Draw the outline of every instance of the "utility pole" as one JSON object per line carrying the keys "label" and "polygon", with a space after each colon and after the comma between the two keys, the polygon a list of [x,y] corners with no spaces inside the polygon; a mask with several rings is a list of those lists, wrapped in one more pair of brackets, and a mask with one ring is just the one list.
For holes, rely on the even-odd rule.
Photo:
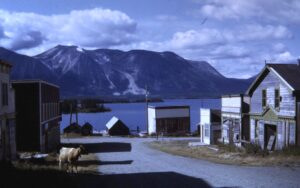
{"label": "utility pole", "polygon": [[146,104],[146,120],[147,134],[149,130],[148,119],[148,89],[146,84],[145,100]]}

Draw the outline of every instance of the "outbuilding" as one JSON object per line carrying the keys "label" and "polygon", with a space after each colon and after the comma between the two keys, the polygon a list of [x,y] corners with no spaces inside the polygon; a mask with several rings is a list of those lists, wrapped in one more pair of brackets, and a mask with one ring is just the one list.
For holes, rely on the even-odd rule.
{"label": "outbuilding", "polygon": [[169,134],[184,135],[188,133],[190,133],[190,107],[188,106],[148,106],[148,133],[149,135],[154,134]]}
{"label": "outbuilding", "polygon": [[106,126],[108,134],[112,136],[116,136],[129,135],[130,133],[129,129],[121,120],[114,116],[107,122]]}
{"label": "outbuilding", "polygon": [[82,127],[78,124],[74,122],[72,123],[68,126],[63,129],[64,134],[68,134],[72,133],[77,134],[81,134],[82,130]]}
{"label": "outbuilding", "polygon": [[86,136],[94,134],[93,133],[93,126],[89,123],[87,122],[82,126],[81,131],[82,135]]}

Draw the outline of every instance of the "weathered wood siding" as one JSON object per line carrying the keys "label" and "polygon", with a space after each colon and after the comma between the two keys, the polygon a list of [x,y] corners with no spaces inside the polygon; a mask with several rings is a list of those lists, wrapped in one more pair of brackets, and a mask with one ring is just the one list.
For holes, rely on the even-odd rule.
{"label": "weathered wood siding", "polygon": [[274,102],[275,104],[275,89],[279,89],[280,95],[282,99],[280,102],[280,107],[278,113],[279,115],[286,116],[295,116],[295,97],[293,97],[292,92],[275,74],[271,71],[259,85],[253,93],[251,100],[250,109],[250,113],[255,113],[260,114],[263,112],[262,101],[262,91],[264,88],[267,92],[267,101],[266,99],[267,104],[275,109]]}
{"label": "weathered wood siding", "polygon": [[228,112],[237,113],[241,113],[242,104],[242,100],[241,97],[222,97],[221,104],[222,102],[222,112]]}
{"label": "weathered wood siding", "polygon": [[16,102],[16,130],[17,150],[22,151],[40,151],[40,120],[39,115],[40,111],[39,98],[40,100],[39,91],[39,83],[34,83],[22,84],[14,83],[13,86],[15,90],[16,99],[15,104]]}

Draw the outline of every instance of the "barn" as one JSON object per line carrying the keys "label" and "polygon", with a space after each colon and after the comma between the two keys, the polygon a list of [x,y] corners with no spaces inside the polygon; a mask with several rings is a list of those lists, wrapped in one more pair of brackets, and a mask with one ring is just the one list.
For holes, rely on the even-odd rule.
{"label": "barn", "polygon": [[115,117],[113,117],[107,122],[106,126],[108,134],[112,136],[116,136],[129,135],[130,133],[129,129],[121,120],[114,116]]}

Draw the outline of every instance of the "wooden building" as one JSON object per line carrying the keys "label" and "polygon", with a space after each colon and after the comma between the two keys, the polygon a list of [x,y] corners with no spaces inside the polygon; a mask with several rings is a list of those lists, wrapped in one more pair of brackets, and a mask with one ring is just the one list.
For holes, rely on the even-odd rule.
{"label": "wooden building", "polygon": [[107,122],[106,126],[108,134],[112,136],[116,136],[129,135],[130,133],[129,129],[121,120],[114,116],[115,117],[113,117]]}
{"label": "wooden building", "polygon": [[16,116],[16,132],[17,150],[24,151],[38,151],[45,152],[55,150],[60,143],[60,128],[61,114],[59,106],[59,87],[50,83],[44,81],[38,80],[21,80],[19,81],[13,81],[13,87],[15,90]]}
{"label": "wooden building", "polygon": [[11,87],[10,79],[9,74],[12,66],[9,64],[0,60],[0,101],[0,156],[0,161],[9,160],[14,160],[16,157],[16,152],[15,131],[15,108],[14,91]]}
{"label": "wooden building", "polygon": [[87,122],[82,126],[81,131],[82,135],[86,136],[91,135],[93,135],[93,126],[89,123]]}
{"label": "wooden building", "polygon": [[273,149],[280,149],[286,146],[293,145],[300,145],[300,63],[298,64],[267,64],[260,73],[255,81],[251,85],[247,91],[247,94],[251,97],[250,108],[250,124],[251,130],[250,134],[251,142],[259,144],[262,148]]}
{"label": "wooden building", "polygon": [[177,134],[184,135],[188,133],[190,133],[190,107],[188,106],[148,106],[148,133],[149,135],[154,134],[161,134],[159,133],[168,134]]}
{"label": "wooden building", "polygon": [[242,141],[249,141],[250,136],[249,115],[248,116],[249,109],[250,97],[243,94],[238,94],[240,95],[226,95],[222,96],[221,102],[222,132],[222,139],[224,143],[228,143],[233,144],[240,146]]}
{"label": "wooden building", "polygon": [[63,133],[66,134],[71,134],[69,133],[77,134],[81,134],[82,130],[82,127],[78,124],[74,122],[72,123],[68,126],[63,129]]}
{"label": "wooden building", "polygon": [[221,110],[213,109],[207,109],[201,108],[200,111],[200,140],[202,143],[209,144],[216,144],[221,136]]}

